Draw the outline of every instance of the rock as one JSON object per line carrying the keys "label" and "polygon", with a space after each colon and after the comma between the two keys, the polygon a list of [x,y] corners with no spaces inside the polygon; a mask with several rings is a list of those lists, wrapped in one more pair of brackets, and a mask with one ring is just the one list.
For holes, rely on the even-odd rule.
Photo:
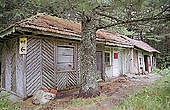
{"label": "rock", "polygon": [[33,98],[32,103],[37,105],[41,105],[45,104],[51,100],[55,99],[56,96],[57,95],[46,91],[40,90],[38,90],[38,92],[37,90],[33,96]]}

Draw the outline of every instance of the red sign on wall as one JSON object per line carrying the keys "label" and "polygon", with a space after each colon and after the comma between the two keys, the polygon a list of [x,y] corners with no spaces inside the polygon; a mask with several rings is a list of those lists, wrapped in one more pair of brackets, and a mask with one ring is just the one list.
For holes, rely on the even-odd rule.
{"label": "red sign on wall", "polygon": [[118,59],[118,53],[114,53],[114,59]]}

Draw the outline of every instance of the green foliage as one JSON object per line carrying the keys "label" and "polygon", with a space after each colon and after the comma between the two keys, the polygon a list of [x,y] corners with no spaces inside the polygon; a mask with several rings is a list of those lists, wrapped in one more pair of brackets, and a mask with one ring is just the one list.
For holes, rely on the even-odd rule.
{"label": "green foliage", "polygon": [[160,80],[157,81],[155,85],[150,86],[146,87],[142,90],[131,95],[118,106],[117,105],[116,110],[169,110],[170,108],[170,85],[165,82],[170,81],[170,76],[167,77],[165,77]]}
{"label": "green foliage", "polygon": [[8,97],[10,94],[5,92],[3,93],[1,93],[0,96],[0,110],[21,110],[21,104],[20,106],[19,102],[13,103],[9,100],[11,99],[8,99]]}
{"label": "green foliage", "polygon": [[160,68],[162,69],[157,68],[153,68],[152,73],[155,74],[168,75],[170,75],[170,67],[166,68]]}
{"label": "green foliage", "polygon": [[69,105],[67,106],[70,107],[78,107],[90,105],[94,103],[100,102],[105,99],[107,98],[107,96],[103,94],[99,96],[94,98],[90,98],[84,99],[82,98],[72,99]]}

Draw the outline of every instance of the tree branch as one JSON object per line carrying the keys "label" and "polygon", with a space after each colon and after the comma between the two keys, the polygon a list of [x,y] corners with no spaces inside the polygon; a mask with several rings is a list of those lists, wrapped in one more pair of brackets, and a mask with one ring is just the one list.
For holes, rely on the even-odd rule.
{"label": "tree branch", "polygon": [[113,19],[119,22],[123,20],[121,20],[115,17],[102,13],[101,13],[97,11],[96,10],[96,14],[102,16]]}
{"label": "tree branch", "polygon": [[97,27],[97,29],[101,29],[109,27],[111,27],[122,24],[127,24],[139,22],[149,21],[160,20],[168,19],[169,18],[170,20],[170,18],[168,15],[167,17],[153,18],[154,17],[146,18],[145,18],[133,20],[121,21],[117,23],[111,24],[110,24],[103,26]]}
{"label": "tree branch", "polygon": [[164,10],[157,14],[152,17],[156,17],[162,14],[168,10],[169,8],[170,10],[170,6],[169,6],[164,9]]}

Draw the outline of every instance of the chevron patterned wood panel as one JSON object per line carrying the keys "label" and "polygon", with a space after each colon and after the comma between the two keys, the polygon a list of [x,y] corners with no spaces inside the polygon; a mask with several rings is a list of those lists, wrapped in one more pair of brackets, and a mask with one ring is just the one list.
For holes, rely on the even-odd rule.
{"label": "chevron patterned wood panel", "polygon": [[74,86],[78,85],[77,84],[77,76],[78,78],[77,72],[68,72],[67,75],[68,73],[68,78],[66,87],[68,88]]}
{"label": "chevron patterned wood panel", "polygon": [[56,76],[56,88],[57,90],[61,90],[66,88],[66,86],[68,78],[68,73],[66,72],[59,72],[61,73],[57,73]]}
{"label": "chevron patterned wood panel", "polygon": [[43,39],[42,42],[42,87],[45,88],[55,88],[55,76],[54,67],[55,69],[54,64],[54,60],[55,62],[54,58],[55,54],[54,56],[54,42],[51,40],[47,40]]}
{"label": "chevron patterned wood panel", "polygon": [[28,96],[32,95],[35,91],[41,88],[41,67],[40,69],[41,65],[41,50],[40,43],[41,45],[41,40],[39,39],[28,38],[27,44],[27,48],[26,63],[26,91]]}

